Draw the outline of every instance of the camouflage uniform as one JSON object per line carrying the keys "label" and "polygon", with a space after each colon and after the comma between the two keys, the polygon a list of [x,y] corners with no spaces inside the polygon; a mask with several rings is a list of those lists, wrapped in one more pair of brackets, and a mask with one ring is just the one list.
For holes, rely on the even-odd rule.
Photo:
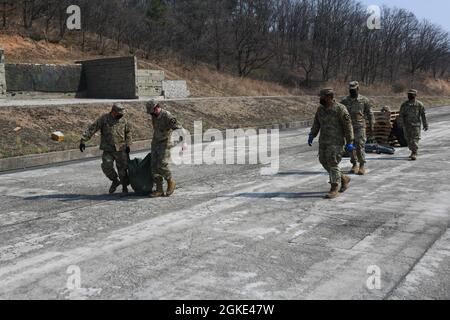
{"label": "camouflage uniform", "polygon": [[422,102],[416,100],[414,101],[407,101],[402,104],[400,112],[400,119],[403,125],[403,129],[405,134],[405,137],[408,143],[409,148],[415,155],[418,151],[419,147],[419,142],[421,138],[421,124],[426,129],[428,129],[428,125],[426,115],[425,108]]}
{"label": "camouflage uniform", "polygon": [[320,132],[319,147],[319,161],[327,171],[329,174],[331,184],[337,184],[341,183],[342,174],[339,165],[342,159],[344,151],[344,147],[346,143],[352,143],[354,139],[354,135],[353,131],[351,118],[345,106],[336,102],[330,109],[322,105],[318,108],[310,135],[315,138]]}
{"label": "camouflage uniform", "polygon": [[[128,185],[128,157],[126,151],[126,146],[130,147],[132,143],[132,137],[130,128],[126,119],[124,118],[118,120],[114,119],[111,113],[103,115],[94,122],[84,133],[81,138],[81,142],[87,142],[93,137],[96,132],[101,131],[101,140],[100,149],[104,151],[102,158],[102,172],[112,181],[117,181],[118,177],[123,185]],[[114,162],[115,160],[118,172],[118,175],[114,168]]]}
{"label": "camouflage uniform", "polygon": [[151,164],[152,168],[152,175],[155,182],[160,182],[164,179],[167,181],[171,180],[172,176],[169,166],[170,155],[170,150],[173,146],[171,141],[171,137],[173,130],[183,129],[182,127],[171,113],[163,109],[158,117],[152,117],[152,123],[154,131],[151,150],[152,152]]}
{"label": "camouflage uniform", "polygon": [[360,166],[365,166],[366,160],[365,147],[367,139],[366,128],[366,118],[369,122],[371,131],[372,133],[373,131],[375,121],[373,111],[373,105],[369,99],[359,94],[358,98],[353,98],[350,96],[345,97],[341,102],[347,109],[350,114],[352,122],[354,133],[354,145],[355,149],[351,156],[351,161],[354,166],[359,162]]}

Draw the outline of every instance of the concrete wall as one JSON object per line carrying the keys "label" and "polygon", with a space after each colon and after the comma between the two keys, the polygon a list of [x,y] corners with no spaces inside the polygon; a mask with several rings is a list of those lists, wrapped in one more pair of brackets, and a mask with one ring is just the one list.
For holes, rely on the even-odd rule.
{"label": "concrete wall", "polygon": [[6,93],[7,88],[6,85],[5,70],[4,59],[4,50],[0,48],[0,96],[5,95]]}
{"label": "concrete wall", "polygon": [[163,80],[165,79],[165,75],[164,71],[150,70],[137,70],[137,76],[136,80],[138,89],[138,93],[139,97],[148,97],[163,96]]}
{"label": "concrete wall", "polygon": [[83,73],[85,77],[87,86],[87,98],[110,99],[134,99],[138,97],[138,93],[136,77],[137,73],[137,62],[135,57],[122,57],[118,58],[98,59],[97,60],[81,61],[83,68]]}
{"label": "concrete wall", "polygon": [[169,99],[178,98],[186,98],[190,96],[190,93],[187,87],[187,85],[186,81],[182,80],[177,80],[175,81],[163,81],[163,90],[165,98]]}
{"label": "concrete wall", "polygon": [[76,65],[24,64],[5,64],[6,76],[6,82],[8,91],[21,91],[30,92],[34,91],[41,92],[54,92],[69,93],[83,91],[85,86],[82,77],[82,65]]}

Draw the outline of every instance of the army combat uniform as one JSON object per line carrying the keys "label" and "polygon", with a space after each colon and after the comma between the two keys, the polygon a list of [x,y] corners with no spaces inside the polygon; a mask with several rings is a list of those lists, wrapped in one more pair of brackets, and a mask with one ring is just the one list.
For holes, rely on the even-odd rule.
{"label": "army combat uniform", "polygon": [[[175,130],[184,130],[175,117],[168,111],[162,109],[162,102],[150,101],[146,104],[147,111],[152,117],[153,132],[152,147],[152,175],[156,185],[156,190],[149,196],[152,198],[156,198],[164,196],[170,197],[174,192],[177,184],[173,178],[169,168],[170,155],[170,149],[174,147],[172,140],[172,132]],[[164,179],[167,181],[167,191],[164,195],[163,184]],[[181,136],[179,141],[183,141],[183,136]]]}
{"label": "army combat uniform", "polygon": [[[351,162],[353,166],[352,172],[356,174],[358,162],[360,166],[359,174],[364,174],[365,170],[366,158],[365,147],[367,140],[366,123],[366,119],[368,120],[372,134],[374,131],[375,120],[373,112],[373,105],[369,99],[359,94],[358,97],[354,98],[350,96],[345,97],[341,102],[347,109],[351,117],[354,133],[354,146],[355,148],[351,156]],[[358,88],[357,81],[353,86],[354,87]],[[351,89],[353,84],[351,83]]]}
{"label": "army combat uniform", "polygon": [[172,174],[169,168],[169,163],[171,155],[170,151],[173,146],[171,139],[173,130],[181,130],[183,128],[172,114],[166,110],[162,110],[158,117],[152,117],[152,123],[154,131],[151,148],[152,152],[151,163],[152,171],[152,175],[157,186],[157,187],[162,185],[163,179],[167,181],[172,181]]}
{"label": "army combat uniform", "polygon": [[[419,142],[421,138],[421,127],[423,123],[423,129],[428,130],[428,126],[425,109],[423,103],[417,100],[412,101],[407,101],[402,104],[400,111],[400,120],[402,123],[404,132],[409,148],[412,152],[411,159],[415,160],[417,156],[419,148]],[[408,93],[414,94],[415,91],[411,91]]]}
{"label": "army combat uniform", "polygon": [[[101,141],[100,148],[103,152],[102,161],[102,171],[111,181],[116,182],[120,177],[120,183],[125,186],[129,185],[128,172],[128,156],[126,152],[126,148],[131,146],[132,142],[132,136],[130,128],[126,119],[124,118],[118,120],[113,118],[112,114],[108,113],[97,119],[84,133],[81,138],[81,142],[87,142],[93,137],[96,132],[101,131]],[[118,173],[118,175],[114,168],[114,162],[116,162]]]}
{"label": "army combat uniform", "polygon": [[343,176],[339,167],[344,151],[344,147],[346,143],[353,143],[354,137],[352,123],[350,115],[345,106],[339,103],[335,102],[333,106],[328,108],[322,105],[318,108],[310,135],[315,138],[320,132],[319,147],[319,161],[329,174],[330,182],[332,185],[341,183]]}

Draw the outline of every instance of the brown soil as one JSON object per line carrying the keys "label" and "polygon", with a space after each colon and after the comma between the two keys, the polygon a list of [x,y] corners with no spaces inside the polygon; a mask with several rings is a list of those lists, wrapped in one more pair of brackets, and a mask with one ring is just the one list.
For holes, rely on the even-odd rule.
{"label": "brown soil", "polygon": [[[0,107],[0,158],[73,149],[78,147],[80,136],[87,126],[103,113],[109,112],[111,104],[98,104],[27,107]],[[203,130],[214,128],[218,129],[255,127],[299,121],[312,118],[317,107],[317,97],[311,96],[303,97],[253,98],[231,98],[199,100],[189,100],[174,102],[168,102],[166,108],[178,118],[185,128],[192,132],[194,121],[203,121]],[[152,130],[149,117],[144,113],[144,102],[133,102],[126,105],[128,112],[127,116],[132,126],[135,141],[150,139]],[[374,97],[378,109],[385,105],[392,106],[395,111],[404,99],[400,97]],[[420,99],[429,106],[450,105],[450,98],[427,97]],[[50,136],[53,131],[62,131],[65,135],[66,141],[61,143],[51,141]],[[100,139],[98,135],[90,142],[92,146],[98,145]]]}

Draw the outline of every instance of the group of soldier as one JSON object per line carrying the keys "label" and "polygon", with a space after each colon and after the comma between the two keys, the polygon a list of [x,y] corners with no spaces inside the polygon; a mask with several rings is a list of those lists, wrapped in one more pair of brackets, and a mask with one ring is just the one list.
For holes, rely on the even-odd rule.
{"label": "group of soldier", "polygon": [[[319,161],[329,174],[331,188],[326,197],[333,200],[349,188],[351,178],[342,172],[339,166],[345,152],[351,153],[352,170],[348,173],[362,175],[367,174],[365,148],[367,140],[367,123],[369,123],[371,135],[375,132],[375,120],[373,112],[373,105],[369,99],[359,94],[359,84],[356,80],[349,83],[349,95],[337,103],[333,89],[323,89],[320,93],[320,105],[316,113],[313,126],[309,135],[308,143],[311,147],[314,140],[320,133],[319,148]],[[413,161],[417,160],[422,127],[427,131],[428,125],[423,103],[417,100],[417,90],[411,89],[408,93],[408,100],[402,104],[399,116],[411,154],[409,158]]]}
{"label": "group of soldier", "polygon": [[[351,153],[352,170],[348,173],[362,175],[367,174],[365,147],[367,139],[367,122],[372,136],[375,130],[375,119],[371,100],[359,94],[360,87],[358,81],[352,81],[349,86],[349,95],[337,103],[333,89],[323,89],[320,93],[320,102],[308,140],[308,144],[312,146],[314,140],[320,133],[319,148],[319,160],[329,175],[331,188],[326,197],[333,200],[349,188],[351,178],[342,172],[339,166],[341,162],[345,152]],[[80,145],[80,151],[85,152],[86,144],[99,130],[101,132],[102,168],[103,172],[112,182],[109,192],[113,194],[121,184],[122,192],[127,195],[129,182],[128,171],[128,162],[132,144],[132,135],[129,123],[125,116],[126,110],[122,104],[114,104],[110,113],[104,114],[93,123],[82,135]],[[173,146],[171,139],[172,132],[183,128],[172,114],[163,108],[163,102],[150,101],[146,105],[146,111],[152,117],[153,135],[151,150],[151,168],[153,180],[156,184],[156,188],[149,196],[153,198],[172,195],[176,187],[176,183],[169,168],[170,150]],[[416,99],[417,91],[412,89],[408,93],[408,101],[402,104],[400,112],[400,118],[411,153],[410,159],[414,161],[417,157],[421,135],[421,124],[426,132],[428,128],[424,105]],[[163,189],[163,180],[167,181],[167,191]],[[117,172],[113,166],[116,162]]]}
{"label": "group of soldier", "polygon": [[[114,104],[110,113],[104,114],[93,123],[88,128],[81,137],[80,146],[80,151],[84,152],[86,148],[86,143],[93,137],[95,133],[100,131],[101,135],[101,139],[100,148],[103,152],[102,161],[102,170],[106,177],[112,182],[109,192],[111,194],[115,193],[118,187],[122,184],[122,194],[128,194],[129,177],[128,174],[128,165],[129,157],[133,140],[130,126],[125,116],[126,110],[122,104]],[[183,129],[175,117],[168,111],[163,109],[163,102],[150,101],[146,105],[146,111],[152,117],[153,135],[151,149],[152,153],[151,160],[151,172],[153,180],[156,184],[156,190],[151,193],[149,197],[156,198],[165,196],[170,197],[174,192],[176,187],[176,183],[169,168],[170,150],[172,146],[171,135],[174,130]],[[164,179],[167,183],[167,189],[164,193],[163,185]],[[117,173],[114,167],[114,161],[116,163]]]}

